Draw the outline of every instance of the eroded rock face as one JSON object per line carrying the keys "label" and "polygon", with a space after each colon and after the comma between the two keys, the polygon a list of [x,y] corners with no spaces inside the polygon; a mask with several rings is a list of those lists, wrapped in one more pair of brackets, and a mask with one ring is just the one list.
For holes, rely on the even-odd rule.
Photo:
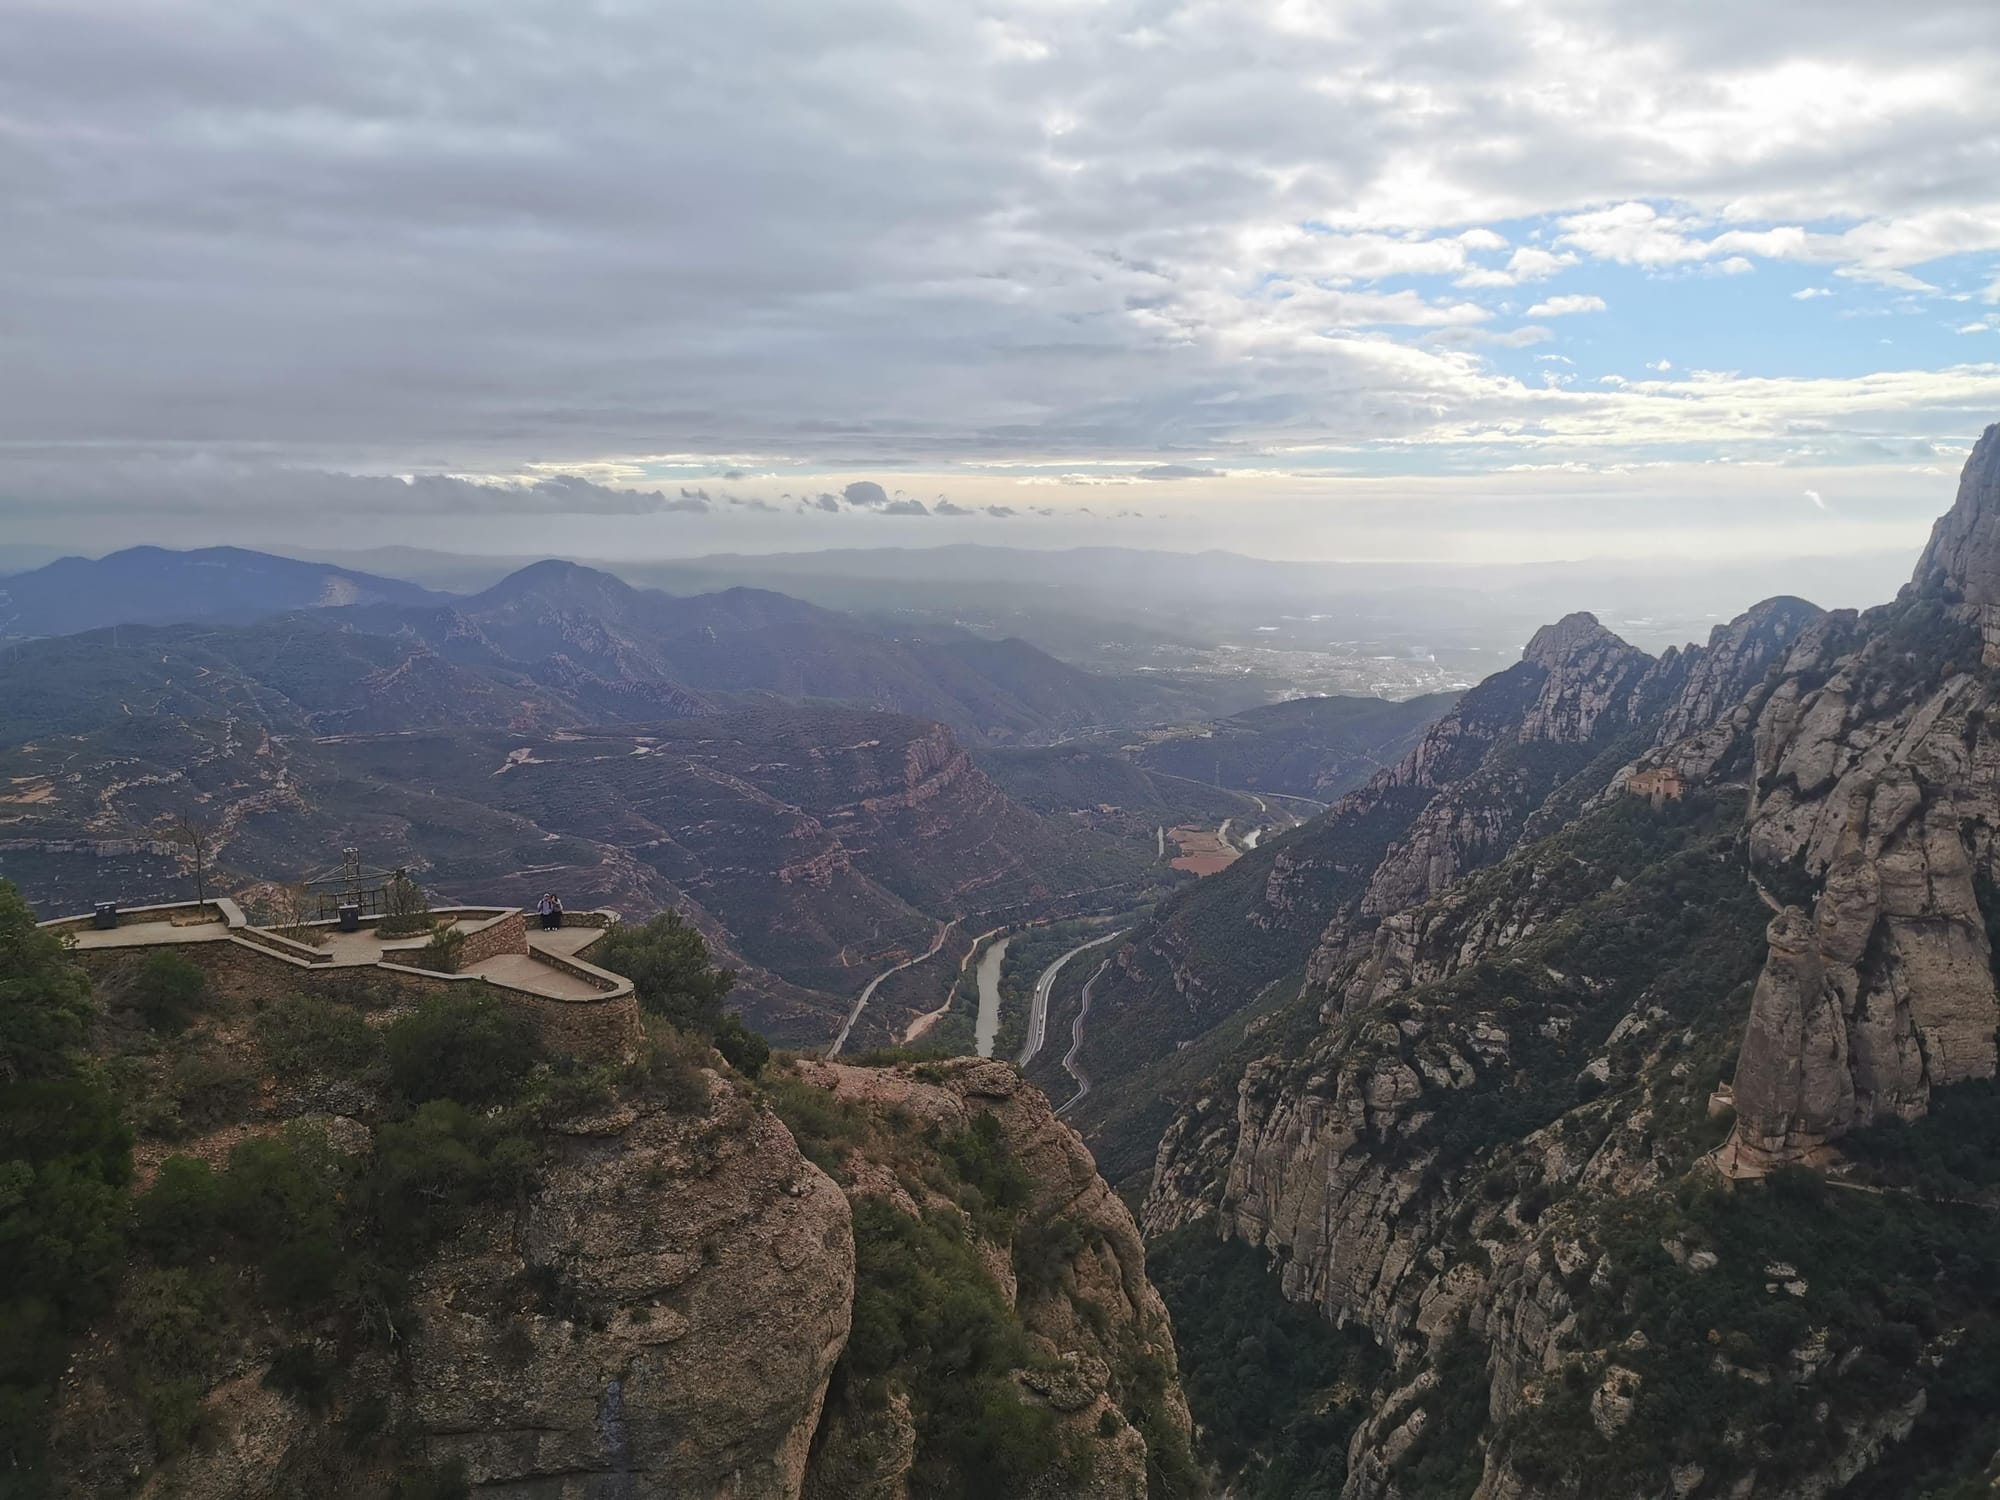
{"label": "eroded rock face", "polygon": [[[950,1133],[965,1129],[981,1114],[998,1121],[1010,1155],[1033,1184],[1023,1223],[1065,1219],[1080,1229],[1080,1243],[1055,1287],[1030,1289],[1017,1285],[1005,1245],[984,1245],[981,1259],[1045,1360],[1045,1367],[1021,1374],[1022,1397],[1053,1412],[1068,1432],[1068,1443],[1091,1454],[1088,1483],[1049,1491],[1068,1500],[1145,1500],[1148,1444],[1121,1412],[1120,1375],[1141,1355],[1168,1375],[1163,1416],[1185,1436],[1191,1428],[1175,1375],[1177,1361],[1168,1312],[1145,1274],[1143,1247],[1132,1215],[1104,1181],[1079,1136],[1056,1119],[1045,1095],[1003,1062],[964,1059],[916,1067],[872,1068],[817,1062],[800,1063],[799,1076],[880,1120],[903,1119]],[[905,1477],[915,1447],[907,1408],[893,1405],[887,1414],[857,1422],[848,1412],[832,1412],[817,1447],[807,1495],[845,1498],[859,1491],[888,1500],[907,1500]],[[842,1171],[850,1195],[881,1197],[907,1214],[950,1205],[916,1200],[911,1176],[856,1154]]]}
{"label": "eroded rock face", "polygon": [[[385,1494],[393,1477],[383,1464],[462,1461],[476,1494],[515,1500],[583,1500],[663,1494],[702,1500],[797,1500],[831,1371],[848,1338],[854,1255],[850,1207],[838,1185],[804,1159],[784,1125],[742,1085],[710,1074],[710,1108],[688,1114],[632,1102],[558,1128],[533,1190],[519,1202],[482,1208],[414,1278],[407,1307],[396,1310],[395,1343],[346,1354],[326,1409],[308,1408],[269,1378],[275,1357],[299,1335],[267,1321],[233,1341],[221,1380],[200,1397],[204,1441],[171,1458],[158,1452],[115,1328],[92,1340],[63,1384],[53,1445],[58,1494],[176,1496],[244,1500],[303,1492]],[[378,1402],[411,1444],[399,1457],[352,1436],[342,1422],[362,1402]]]}
{"label": "eroded rock face", "polygon": [[1975,606],[2000,605],[2000,423],[1987,428],[1964,466],[1954,506],[1934,523],[1930,539],[1918,562],[1912,581],[1917,589],[1937,592]]}
{"label": "eroded rock face", "polygon": [[415,1413],[433,1457],[463,1459],[478,1494],[529,1499],[586,1500],[622,1483],[631,1494],[796,1498],[830,1373],[846,1339],[854,1283],[849,1205],[836,1184],[802,1157],[781,1122],[742,1092],[719,1086],[716,1106],[707,1118],[623,1111],[566,1138],[522,1216],[490,1214],[452,1244],[421,1278],[415,1300],[424,1333],[412,1350]]}
{"label": "eroded rock face", "polygon": [[1853,1127],[1923,1115],[1937,1086],[1994,1075],[2000,1006],[1974,875],[1992,872],[2000,813],[2000,744],[1987,729],[1993,689],[1972,671],[1980,650],[1975,605],[1949,605],[1918,592],[1858,622],[1858,646],[1828,664],[1811,631],[1764,704],[1755,731],[1757,790],[1747,837],[1753,868],[1790,893],[1817,884],[1810,915],[1790,911],[1772,924],[1769,963],[1754,996],[1735,1087],[1739,1123],[1726,1161],[1754,1172],[1802,1158]]}
{"label": "eroded rock face", "polygon": [[1723,720],[1757,687],[1773,665],[1787,658],[1802,634],[1826,614],[1819,607],[1796,597],[1778,596],[1761,602],[1727,624],[1715,627],[1706,646],[1683,653],[1687,664],[1684,678],[1661,717],[1653,742],[1659,746],[1670,746]]}

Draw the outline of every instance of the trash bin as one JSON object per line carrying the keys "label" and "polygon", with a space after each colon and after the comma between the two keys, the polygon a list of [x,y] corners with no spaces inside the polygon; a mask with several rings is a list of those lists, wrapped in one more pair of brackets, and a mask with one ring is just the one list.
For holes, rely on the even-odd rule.
{"label": "trash bin", "polygon": [[337,918],[339,930],[346,933],[358,932],[360,928],[360,909],[358,904],[342,904],[337,907]]}
{"label": "trash bin", "polygon": [[98,930],[107,930],[116,929],[119,924],[119,910],[116,902],[99,902],[94,904],[94,927]]}

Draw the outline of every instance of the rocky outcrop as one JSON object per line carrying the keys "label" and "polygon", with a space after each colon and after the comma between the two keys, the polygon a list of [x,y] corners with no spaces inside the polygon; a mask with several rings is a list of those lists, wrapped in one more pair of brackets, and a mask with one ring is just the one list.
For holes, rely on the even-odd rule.
{"label": "rocky outcrop", "polygon": [[1647,723],[1684,676],[1680,654],[1656,662],[1580,611],[1536,632],[1519,664],[1467,693],[1458,710],[1438,722],[1410,758],[1349,799],[1362,799],[1391,787],[1421,787],[1432,793],[1401,835],[1385,848],[1356,904],[1329,922],[1308,964],[1308,982],[1339,994],[1341,976],[1376,942],[1394,945],[1400,937],[1379,927],[1455,886],[1469,873],[1493,864],[1515,846],[1555,788],[1589,762],[1591,747]]}
{"label": "rocky outcrop", "polygon": [[[1192,1427],[1175,1376],[1176,1356],[1168,1312],[1145,1275],[1143,1247],[1132,1215],[1103,1180],[1078,1135],[1056,1120],[1047,1098],[1005,1063],[967,1060],[882,1069],[802,1061],[798,1075],[873,1121],[885,1140],[914,1133],[926,1142],[965,1131],[981,1115],[997,1121],[1007,1154],[1031,1184],[1017,1234],[1060,1226],[1068,1247],[1058,1274],[1040,1273],[1033,1285],[1022,1285],[1006,1244],[982,1241],[980,1259],[1012,1307],[1039,1358],[1017,1376],[1021,1399],[1055,1414],[1071,1451],[1089,1453],[1087,1482],[1066,1482],[1049,1492],[1078,1500],[1145,1500],[1149,1443],[1128,1416],[1143,1397],[1131,1378],[1140,1366],[1164,1372],[1166,1385],[1155,1415],[1185,1442]],[[902,1500],[915,1439],[905,1402],[899,1417],[893,1403],[887,1416],[832,1409],[816,1446],[809,1495],[866,1494]],[[840,1172],[851,1197],[881,1197],[905,1213],[961,1212],[909,1169],[917,1147],[851,1150]],[[905,1155],[902,1170],[877,1155]]]}
{"label": "rocky outcrop", "polygon": [[1517,735],[1519,742],[1583,743],[1599,736],[1607,719],[1629,719],[1646,705],[1632,703],[1632,692],[1656,665],[1654,659],[1620,639],[1588,612],[1576,612],[1537,632],[1523,652],[1523,661],[1541,667],[1547,675],[1536,698],[1523,717]]}
{"label": "rocky outcrop", "polygon": [[[172,1457],[158,1449],[117,1328],[94,1340],[63,1383],[53,1444],[66,1496],[124,1493],[144,1478],[144,1493],[232,1500],[291,1493],[384,1493],[391,1464],[461,1465],[476,1493],[506,1500],[582,1500],[653,1493],[735,1500],[796,1500],[830,1376],[848,1335],[855,1264],[850,1208],[838,1185],[804,1159],[784,1125],[742,1085],[709,1073],[710,1105],[692,1113],[634,1101],[555,1127],[531,1192],[478,1210],[413,1276],[406,1301],[380,1313],[387,1335],[346,1351],[313,1400],[271,1373],[295,1336],[265,1318],[232,1334],[221,1381],[197,1396],[205,1441]],[[355,1118],[335,1118],[326,1135],[339,1154],[371,1150],[371,1130]],[[402,1436],[401,1453],[386,1453],[371,1436],[386,1421]],[[376,1426],[351,1437],[361,1409],[374,1409]]]}
{"label": "rocky outcrop", "polygon": [[478,1493],[500,1497],[587,1497],[612,1487],[689,1496],[796,1497],[832,1367],[846,1341],[853,1288],[853,1244],[847,1202],[833,1181],[802,1158],[782,1123],[742,1092],[722,1088],[707,1118],[624,1111],[572,1127],[522,1215],[492,1215],[464,1233],[425,1271],[413,1299],[423,1332],[411,1350],[414,1414],[434,1458],[461,1458]]}
{"label": "rocky outcrop", "polygon": [[1988,729],[1996,689],[1983,667],[1988,615],[2000,602],[2000,426],[1974,449],[1952,510],[1938,522],[1911,585],[1896,602],[1835,629],[1804,631],[1757,716],[1754,738],[1756,791],[1747,838],[1753,867],[1800,908],[1772,923],[1769,964],[1753,998],[1735,1089],[1738,1127],[1723,1160],[1752,1173],[1804,1158],[1853,1127],[1925,1114],[1934,1088],[1994,1074],[2000,1009],[1978,879],[1993,880],[2000,815],[2000,740]]}
{"label": "rocky outcrop", "polygon": [[1734,709],[1761,684],[1774,665],[1786,659],[1803,632],[1826,615],[1819,607],[1796,597],[1780,596],[1762,601],[1727,624],[1715,626],[1705,647],[1694,647],[1682,654],[1686,666],[1680,685],[1662,713],[1654,737],[1655,746],[1669,746],[1727,720]]}
{"label": "rocky outcrop", "polygon": [[1986,428],[1963,469],[1954,505],[1934,523],[1931,535],[1914,571],[1913,588],[1977,607],[2000,606],[2000,423]]}

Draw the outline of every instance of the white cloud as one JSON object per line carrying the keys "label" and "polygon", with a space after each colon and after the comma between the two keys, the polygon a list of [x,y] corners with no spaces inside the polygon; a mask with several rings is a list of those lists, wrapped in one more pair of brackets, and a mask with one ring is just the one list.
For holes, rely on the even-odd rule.
{"label": "white cloud", "polygon": [[[36,496],[109,495],[119,467],[135,515],[179,488],[189,461],[300,474],[570,474],[622,495],[730,473],[781,474],[799,495],[835,494],[857,474],[910,475],[1034,459],[1055,476],[1160,461],[1162,438],[1238,473],[1273,448],[1416,454],[1407,465],[1486,462],[1462,444],[1594,449],[1691,442],[1718,456],[1763,455],[1796,421],[1863,421],[1953,439],[2000,406],[1975,368],[1885,371],[1847,385],[1674,380],[1664,362],[1629,388],[1550,389],[1497,374],[1491,353],[1549,339],[1488,293],[1550,282],[1592,260],[1689,278],[1685,359],[1708,360],[1695,275],[1783,261],[1839,286],[1965,292],[1992,275],[1940,260],[2000,253],[2000,188],[1989,186],[2000,93],[1990,0],[1926,0],[1923,23],[1859,0],[1651,6],[1580,0],[1446,8],[1448,24],[1414,24],[1407,7],[1165,1],[1142,8],[1005,0],[972,12],[934,0],[865,0],[805,10],[773,0],[689,0],[675,7],[575,7],[551,0],[247,7],[224,0],[81,0],[11,9],[0,54],[9,232],[0,239],[0,468],[38,475]],[[292,478],[270,490],[306,508],[318,482]],[[592,496],[585,503],[650,518],[644,502]],[[1518,297],[1540,319],[1573,299]]]}
{"label": "white cloud", "polygon": [[1565,294],[1549,298],[1530,307],[1526,315],[1532,317],[1555,317],[1605,311],[1608,306],[1602,297],[1593,295]]}
{"label": "white cloud", "polygon": [[1534,246],[1521,246],[1513,252],[1507,264],[1507,271],[1519,281],[1543,280],[1577,263],[1578,256],[1565,252],[1551,252]]}
{"label": "white cloud", "polygon": [[1828,509],[1820,493],[1816,490],[1808,488],[1803,491],[1803,495],[1818,509],[1823,512]]}
{"label": "white cloud", "polygon": [[1792,293],[1792,299],[1801,301],[1819,299],[1829,297],[1833,294],[1829,288],[1822,286],[1808,286]]}

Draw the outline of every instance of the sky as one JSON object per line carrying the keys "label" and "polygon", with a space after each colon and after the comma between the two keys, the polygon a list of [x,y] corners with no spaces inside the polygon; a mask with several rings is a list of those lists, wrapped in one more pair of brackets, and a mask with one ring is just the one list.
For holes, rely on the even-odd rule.
{"label": "sky", "polygon": [[1191,0],[675,0],[0,0],[0,542],[98,552],[136,541],[389,545],[638,556],[976,541],[1040,547],[1103,542],[1291,558],[1749,560],[1915,554],[1978,431],[2000,417],[2000,55],[1992,0]]}

